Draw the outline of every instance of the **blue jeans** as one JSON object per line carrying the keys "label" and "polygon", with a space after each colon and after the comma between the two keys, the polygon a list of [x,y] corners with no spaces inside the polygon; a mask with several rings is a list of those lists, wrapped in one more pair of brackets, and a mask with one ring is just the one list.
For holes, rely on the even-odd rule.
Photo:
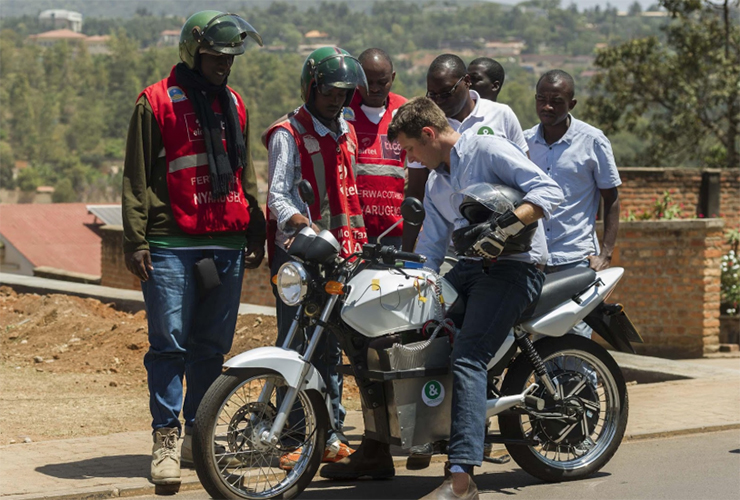
{"label": "blue jeans", "polygon": [[[575,268],[589,268],[590,264],[588,259],[577,261],[572,263],[550,266],[549,265],[545,267],[545,274],[549,274]],[[578,322],[568,333],[579,335],[590,339],[592,334],[592,329],[584,322]]]}
{"label": "blue jeans", "polygon": [[[168,427],[180,427],[179,415],[182,410],[186,428],[192,426],[198,406],[208,388],[222,372],[224,356],[231,348],[237,318],[243,274],[243,250],[204,250],[151,248],[152,267],[149,280],[141,283],[147,312],[150,348],[143,360],[147,370],[153,430]],[[194,271],[195,262],[212,252],[221,281],[220,285],[201,299]],[[183,375],[187,380],[187,392],[183,405]]]}
{"label": "blue jeans", "polygon": [[[332,333],[324,330],[323,339],[315,351],[312,363],[322,377],[326,385],[327,392],[330,397],[333,415],[338,432],[342,430],[346,411],[341,403],[343,384],[343,375],[337,371],[337,366],[342,362],[342,351],[338,341]],[[276,345],[282,347],[299,306],[288,306],[278,297],[276,285],[272,284],[272,289],[276,299],[278,333]],[[271,277],[276,275],[282,264],[291,260],[288,253],[276,246],[271,268]],[[302,352],[308,344],[304,345],[303,331],[298,330],[290,347]],[[333,429],[328,429],[327,444],[338,438]]]}
{"label": "blue jeans", "polygon": [[481,466],[484,450],[484,443],[480,436],[485,436],[486,412],[487,365],[503,343],[511,328],[516,324],[525,308],[540,295],[545,275],[532,264],[502,260],[485,269],[482,262],[463,259],[444,277],[455,288],[466,303],[466,311],[460,332],[455,336],[451,358],[453,378],[452,403],[452,422],[448,453],[450,464]]}

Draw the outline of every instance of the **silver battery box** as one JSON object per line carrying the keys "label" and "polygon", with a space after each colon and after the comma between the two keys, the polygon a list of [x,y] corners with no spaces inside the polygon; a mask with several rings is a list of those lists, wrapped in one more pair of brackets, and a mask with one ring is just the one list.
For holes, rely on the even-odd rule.
{"label": "silver battery box", "polygon": [[[451,416],[452,384],[452,375],[449,370],[451,348],[448,337],[441,337],[430,341],[413,342],[403,345],[396,343],[386,348],[370,349],[368,367],[377,379],[383,380],[388,414],[388,422],[391,441],[406,449],[422,444],[449,439]],[[366,424],[372,419],[366,414]]]}

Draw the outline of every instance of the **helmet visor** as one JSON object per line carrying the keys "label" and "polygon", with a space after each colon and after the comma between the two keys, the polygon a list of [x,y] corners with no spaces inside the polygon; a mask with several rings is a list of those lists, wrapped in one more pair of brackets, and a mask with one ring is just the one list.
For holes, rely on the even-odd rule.
{"label": "helmet visor", "polygon": [[514,210],[515,206],[510,197],[510,193],[506,192],[501,186],[485,183],[477,183],[466,187],[455,193],[450,197],[454,207],[459,207],[464,203],[468,204],[477,203],[489,210],[494,214],[500,215],[504,213],[508,210]]}
{"label": "helmet visor", "polygon": [[337,53],[324,58],[316,64],[314,75],[317,88],[325,90],[331,87],[345,89],[354,89],[361,86],[367,89],[367,82],[365,74],[358,60],[347,54]]}
{"label": "helmet visor", "polygon": [[244,53],[246,44],[246,37],[251,38],[261,46],[263,45],[261,37],[257,31],[247,22],[239,16],[233,14],[223,13],[211,19],[202,31],[202,39],[199,45],[203,48],[223,54],[234,55],[238,55]]}

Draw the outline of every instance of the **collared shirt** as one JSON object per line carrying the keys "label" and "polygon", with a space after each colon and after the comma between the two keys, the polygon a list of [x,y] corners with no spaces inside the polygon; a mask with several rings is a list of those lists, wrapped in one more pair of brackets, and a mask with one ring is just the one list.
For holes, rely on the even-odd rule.
{"label": "collared shirt", "polygon": [[[283,243],[294,231],[290,228],[286,228],[287,221],[295,214],[306,214],[308,210],[305,204],[301,199],[298,192],[297,186],[302,178],[301,171],[300,153],[294,138],[288,131],[279,127],[271,136],[268,147],[268,161],[269,171],[268,175],[269,193],[267,202],[270,210],[270,218],[277,221],[278,229],[276,235],[276,241],[281,248]],[[338,116],[339,128],[339,134],[334,133],[309,112],[312,118],[314,128],[317,134],[322,137],[329,135],[337,142],[341,136],[349,133],[349,126],[342,116]]]}
{"label": "collared shirt", "polygon": [[546,144],[540,124],[525,132],[532,161],[560,185],[564,193],[564,201],[553,214],[552,218],[544,223],[549,251],[548,265],[560,265],[582,260],[590,255],[598,254],[599,245],[595,231],[595,220],[601,196],[600,190],[615,188],[621,184],[610,142],[600,130],[571,116],[570,126],[562,138],[553,144]]}
{"label": "collared shirt", "polygon": [[[521,126],[513,110],[507,105],[481,98],[475,90],[469,90],[471,97],[475,103],[475,107],[467,117],[461,122],[453,118],[447,118],[449,125],[456,131],[462,134],[470,130],[472,134],[484,135],[495,135],[507,139],[518,146],[526,154],[528,147]],[[409,164],[409,168],[426,168],[419,163]]]}
{"label": "collared shirt", "polygon": [[[504,138],[493,135],[462,134],[451,151],[449,174],[441,168],[432,172],[427,183],[424,203],[426,215],[415,252],[426,256],[429,267],[438,270],[444,258],[453,230],[469,224],[459,213],[459,195],[454,194],[463,188],[478,183],[503,184],[526,193],[524,199],[542,209],[548,219],[562,200],[562,192],[558,185],[533,164],[519,148]],[[547,260],[547,251],[543,226],[540,221],[532,243],[532,248],[529,252],[507,255],[503,259],[545,264]]]}

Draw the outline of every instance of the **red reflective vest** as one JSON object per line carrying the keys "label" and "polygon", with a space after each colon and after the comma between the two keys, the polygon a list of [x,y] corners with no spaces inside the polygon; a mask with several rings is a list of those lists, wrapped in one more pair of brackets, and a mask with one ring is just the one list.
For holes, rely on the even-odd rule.
{"label": "red reflective vest", "polygon": [[[363,215],[369,237],[376,237],[401,218],[400,209],[404,196],[405,168],[404,170],[405,154],[397,142],[390,143],[387,138],[387,129],[397,109],[406,102],[405,98],[393,93],[388,95],[386,111],[377,125],[369,120],[361,108],[362,100],[359,92],[356,92],[349,107],[345,109],[344,118],[354,126],[358,140],[357,167],[355,171],[359,195],[363,210]],[[388,236],[401,236],[403,224],[399,224],[392,232]]]}
{"label": "red reflective vest", "polygon": [[[162,134],[167,165],[167,182],[171,208],[175,219],[183,231],[190,234],[200,234],[216,232],[241,232],[247,229],[250,217],[241,182],[242,168],[235,172],[235,184],[232,191],[226,196],[216,199],[212,195],[209,168],[201,127],[190,100],[183,88],[177,84],[174,67],[169,77],[149,87],[142,92],[149,102]],[[246,124],[246,111],[241,97],[229,88],[235,101],[242,131]],[[220,100],[214,99],[212,107],[218,119],[221,115]],[[224,138],[225,151],[227,146]]]}
{"label": "red reflective vest", "polygon": [[[367,242],[367,236],[353,171],[355,164],[357,138],[351,124],[349,134],[342,134],[337,142],[328,134],[322,137],[315,131],[312,117],[305,108],[301,107],[297,112],[284,121],[273,126],[267,133],[267,144],[276,128],[283,128],[291,134],[296,142],[300,156],[301,176],[311,184],[315,194],[315,203],[309,207],[312,220],[320,229],[329,229],[341,244],[340,256],[344,257],[362,250],[362,245]],[[268,225],[268,249],[272,258],[276,228],[273,220]]]}

